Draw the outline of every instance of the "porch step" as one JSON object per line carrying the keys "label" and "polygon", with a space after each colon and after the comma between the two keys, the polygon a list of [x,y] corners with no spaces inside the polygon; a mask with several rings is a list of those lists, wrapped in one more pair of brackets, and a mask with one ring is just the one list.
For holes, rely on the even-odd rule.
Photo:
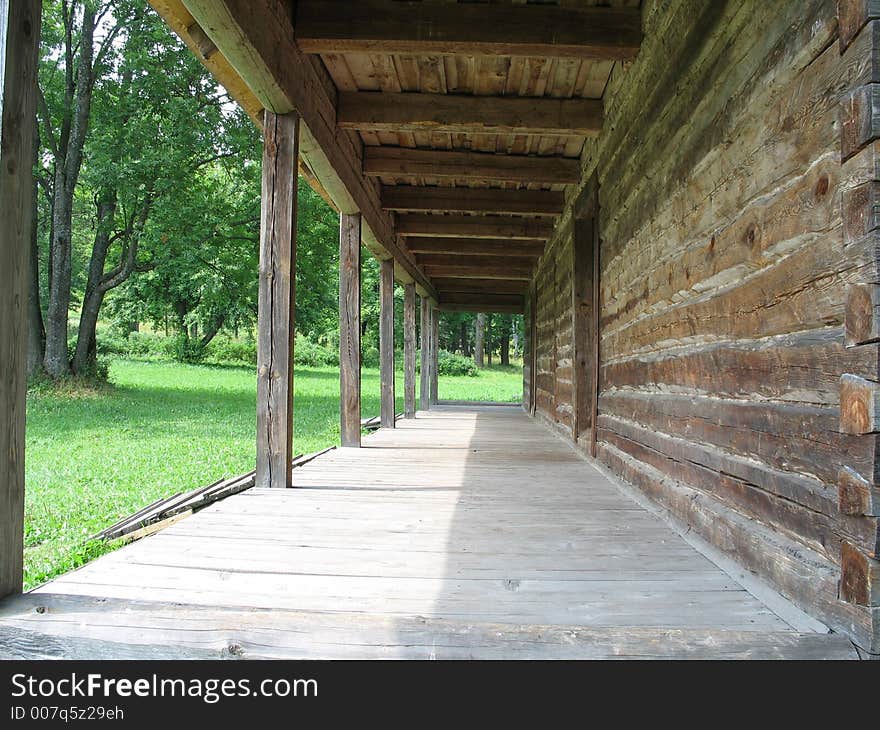
{"label": "porch step", "polygon": [[237,609],[45,594],[29,594],[0,603],[0,658],[129,659],[164,658],[397,659],[859,659],[849,639],[837,634],[687,628],[593,627],[483,623],[416,617],[373,616],[359,613]]}

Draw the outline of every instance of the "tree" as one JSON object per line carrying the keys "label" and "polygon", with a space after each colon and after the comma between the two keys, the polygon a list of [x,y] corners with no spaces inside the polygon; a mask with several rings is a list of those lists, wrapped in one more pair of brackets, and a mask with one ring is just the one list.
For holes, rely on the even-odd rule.
{"label": "tree", "polygon": [[486,317],[485,313],[478,313],[475,322],[475,336],[474,359],[476,365],[479,369],[484,367],[484,353],[485,339]]}

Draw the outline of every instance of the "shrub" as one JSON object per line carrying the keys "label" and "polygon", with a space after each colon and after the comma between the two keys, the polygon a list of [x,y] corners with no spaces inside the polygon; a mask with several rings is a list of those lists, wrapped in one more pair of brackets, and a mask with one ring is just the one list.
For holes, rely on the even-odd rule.
{"label": "shrub", "polygon": [[438,373],[441,375],[474,377],[478,376],[479,372],[474,362],[470,359],[458,354],[449,352],[441,349],[438,353]]}
{"label": "shrub", "polygon": [[222,335],[217,335],[208,346],[208,356],[212,359],[221,362],[232,362],[256,365],[257,359],[257,348],[255,342],[244,342]]}
{"label": "shrub", "polygon": [[368,347],[363,349],[362,354],[362,366],[372,368],[378,367],[380,363],[380,354],[378,349],[374,347]]}
{"label": "shrub", "polygon": [[310,367],[335,366],[339,364],[338,352],[335,348],[327,347],[313,342],[303,335],[297,335],[294,350],[294,364]]}

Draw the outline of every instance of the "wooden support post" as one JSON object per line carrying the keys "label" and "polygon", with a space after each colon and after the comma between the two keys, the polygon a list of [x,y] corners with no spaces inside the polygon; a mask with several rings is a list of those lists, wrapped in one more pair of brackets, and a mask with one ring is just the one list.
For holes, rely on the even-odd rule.
{"label": "wooden support post", "polygon": [[258,311],[257,445],[256,487],[292,487],[293,411],[293,366],[295,291],[297,176],[298,154],[299,116],[294,113],[278,115],[266,110],[264,122],[264,141]]}
{"label": "wooden support post", "polygon": [[360,372],[361,368],[360,319],[361,293],[361,214],[341,214],[340,219],[339,298],[340,354],[340,403],[341,445],[345,447],[359,447],[361,443],[361,393]]}
{"label": "wooden support post", "polygon": [[33,188],[32,165],[36,95],[36,75],[42,6],[39,0],[0,0],[0,107],[2,114],[0,145],[0,406],[3,416],[0,426],[0,597],[22,591],[23,570],[25,418],[26,370],[26,307],[32,220]]}
{"label": "wooden support post", "polygon": [[425,410],[430,410],[430,332],[432,331],[431,318],[432,309],[429,300],[423,297],[421,301],[420,318],[420,409]]}
{"label": "wooden support post", "polygon": [[407,283],[404,290],[404,380],[404,412],[405,418],[414,418],[416,409],[415,366],[416,335],[415,320],[416,292],[414,283]]}
{"label": "wooden support post", "polygon": [[431,323],[432,328],[431,337],[431,380],[430,384],[431,402],[435,403],[439,400],[438,393],[439,353],[439,318],[440,314],[438,309],[432,308]]}
{"label": "wooden support post", "polygon": [[382,428],[395,428],[395,378],[394,347],[394,263],[393,259],[386,259],[381,261],[380,268],[380,386],[381,390],[380,405],[380,422]]}

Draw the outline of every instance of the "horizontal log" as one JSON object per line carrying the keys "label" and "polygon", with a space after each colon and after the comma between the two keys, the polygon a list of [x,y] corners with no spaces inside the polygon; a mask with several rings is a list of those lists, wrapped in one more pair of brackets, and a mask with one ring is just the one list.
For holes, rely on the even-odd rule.
{"label": "horizontal log", "polygon": [[477,292],[512,293],[524,293],[527,287],[526,283],[521,280],[511,280],[495,279],[484,281],[466,278],[442,278],[438,277],[433,280],[435,287],[440,288],[446,292]]}
{"label": "horizontal log", "polygon": [[573,184],[580,180],[581,171],[579,159],[543,156],[504,155],[492,153],[451,151],[369,146],[364,148],[363,171],[366,176],[406,176],[466,180],[471,179],[489,182],[510,182],[544,184]]}
{"label": "horizontal log", "polygon": [[842,433],[860,435],[880,432],[880,383],[850,374],[842,374],[840,382],[840,429]]}
{"label": "horizontal log", "polygon": [[502,270],[497,270],[464,264],[457,265],[451,264],[424,266],[425,273],[433,280],[437,278],[443,278],[499,280],[518,280],[525,283],[531,279],[532,267],[517,269],[508,267]]}
{"label": "horizontal log", "polygon": [[398,214],[396,220],[397,233],[405,236],[490,238],[495,239],[504,238],[546,241],[553,234],[553,223],[544,219],[524,219],[515,217],[499,216],[432,215],[428,214]]}
{"label": "horizontal log", "polygon": [[455,312],[466,312],[508,314],[522,314],[524,310],[523,305],[496,305],[474,304],[442,304],[438,307],[440,311]]}
{"label": "horizontal log", "polygon": [[759,340],[740,340],[700,343],[684,348],[673,347],[655,354],[620,358],[602,364],[602,379],[606,387],[653,389],[688,389],[714,395],[750,398],[756,397],[793,402],[833,405],[839,404],[839,373],[846,372],[869,378],[875,376],[880,358],[878,346],[854,348],[844,348],[842,328],[829,327]]}
{"label": "horizontal log", "polygon": [[422,132],[526,134],[560,136],[598,136],[602,128],[603,112],[601,100],[585,99],[564,99],[541,97],[495,97],[415,93],[341,92],[338,99],[337,123],[340,128],[376,132]]}
{"label": "horizontal log", "polygon": [[880,181],[870,181],[844,192],[841,201],[844,237],[844,243],[850,243],[880,228]]}
{"label": "horizontal log", "polygon": [[457,238],[431,238],[414,237],[407,239],[406,244],[409,251],[415,254],[444,254],[539,258],[543,253],[545,245],[541,242],[503,239]]}
{"label": "horizontal log", "polygon": [[854,436],[840,433],[838,408],[751,402],[671,394],[667,392],[653,394],[619,391],[600,395],[600,412],[638,423],[653,430],[716,446],[743,457],[756,459],[775,469],[793,471],[812,476],[827,484],[836,484],[841,466],[849,466],[867,478],[880,481],[876,456],[878,445],[876,436]]}
{"label": "horizontal log", "polygon": [[489,55],[626,60],[635,58],[641,42],[640,12],[636,9],[597,7],[563,7],[543,5],[475,4],[440,4],[370,0],[298,0],[295,22],[295,37],[300,49],[307,53],[438,54]]}
{"label": "horizontal log", "polygon": [[440,211],[449,212],[491,213],[521,215],[560,215],[564,208],[564,193],[555,191],[515,190],[505,190],[481,188],[451,188],[412,186],[383,186],[381,193],[382,207],[387,210],[402,212]]}

